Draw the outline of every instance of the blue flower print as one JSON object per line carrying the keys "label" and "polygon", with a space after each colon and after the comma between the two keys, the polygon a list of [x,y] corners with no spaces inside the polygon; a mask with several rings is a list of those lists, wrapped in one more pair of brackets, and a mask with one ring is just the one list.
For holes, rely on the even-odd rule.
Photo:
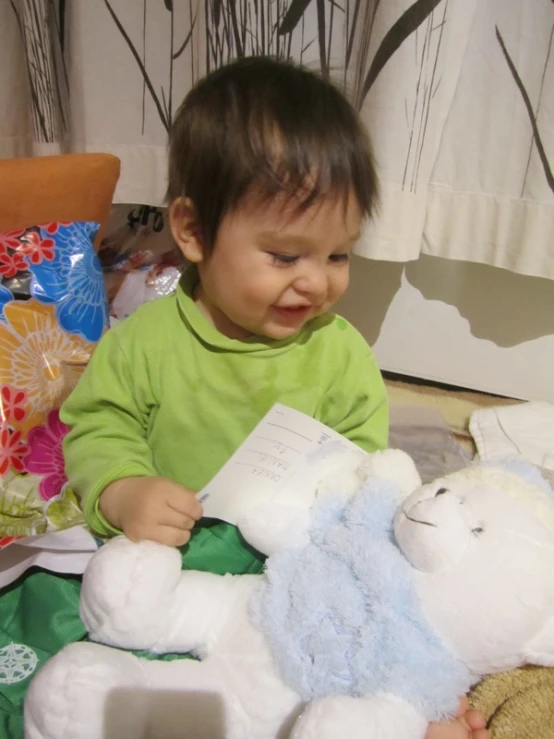
{"label": "blue flower print", "polygon": [[50,261],[43,260],[37,265],[29,265],[32,273],[31,296],[42,303],[55,304],[56,319],[64,330],[91,342],[97,342],[108,325],[108,308],[105,288],[101,268],[92,243],[98,231],[98,223],[76,222],[71,224],[61,224],[54,235],[41,228],[41,238],[54,238],[55,242],[54,258]]}
{"label": "blue flower print", "polygon": [[3,310],[5,305],[9,302],[13,300],[13,296],[10,290],[9,290],[4,286],[0,284],[0,321],[5,321]]}

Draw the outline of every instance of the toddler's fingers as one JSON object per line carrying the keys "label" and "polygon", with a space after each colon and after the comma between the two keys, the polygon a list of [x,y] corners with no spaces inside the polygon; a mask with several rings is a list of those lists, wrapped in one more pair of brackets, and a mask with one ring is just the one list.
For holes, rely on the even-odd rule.
{"label": "toddler's fingers", "polygon": [[469,708],[469,702],[467,697],[468,696],[464,695],[459,698],[459,709],[455,715],[459,717],[464,715],[468,712]]}
{"label": "toddler's fingers", "polygon": [[189,530],[184,530],[169,526],[160,525],[156,530],[154,540],[162,544],[173,547],[179,547],[183,546],[189,542],[191,535]]}
{"label": "toddler's fingers", "polygon": [[175,528],[179,530],[191,530],[197,521],[188,515],[179,512],[169,507],[164,510],[158,522],[160,525]]}
{"label": "toddler's fingers", "polygon": [[192,492],[183,491],[182,495],[171,496],[168,500],[168,504],[173,510],[190,517],[196,521],[200,520],[203,515],[203,511],[202,506]]}
{"label": "toddler's fingers", "polygon": [[485,719],[483,715],[480,711],[474,710],[469,710],[465,713],[464,717],[466,721],[469,725],[472,730],[477,730],[486,728],[486,723]]}
{"label": "toddler's fingers", "polygon": [[127,537],[134,542],[139,542],[147,540],[173,547],[180,547],[187,543],[190,539],[190,530],[180,529],[174,526],[168,526],[161,524],[145,527],[131,527],[124,532]]}

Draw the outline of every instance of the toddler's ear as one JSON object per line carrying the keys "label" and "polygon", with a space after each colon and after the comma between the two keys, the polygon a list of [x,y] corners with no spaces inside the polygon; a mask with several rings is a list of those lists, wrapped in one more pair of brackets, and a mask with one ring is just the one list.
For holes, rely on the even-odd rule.
{"label": "toddler's ear", "polygon": [[189,198],[179,197],[172,202],[169,208],[169,222],[172,235],[177,245],[187,260],[193,263],[199,263],[203,261],[204,256],[204,252],[199,233],[195,210],[193,203]]}

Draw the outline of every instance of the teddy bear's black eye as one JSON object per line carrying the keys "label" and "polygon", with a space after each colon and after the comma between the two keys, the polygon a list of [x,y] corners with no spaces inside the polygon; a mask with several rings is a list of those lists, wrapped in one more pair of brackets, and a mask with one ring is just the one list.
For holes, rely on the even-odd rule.
{"label": "teddy bear's black eye", "polygon": [[437,497],[446,493],[449,492],[447,488],[442,487],[440,488],[439,488],[435,494],[435,497]]}
{"label": "teddy bear's black eye", "polygon": [[484,530],[482,527],[478,527],[473,529],[472,528],[472,533],[478,535],[484,532]]}

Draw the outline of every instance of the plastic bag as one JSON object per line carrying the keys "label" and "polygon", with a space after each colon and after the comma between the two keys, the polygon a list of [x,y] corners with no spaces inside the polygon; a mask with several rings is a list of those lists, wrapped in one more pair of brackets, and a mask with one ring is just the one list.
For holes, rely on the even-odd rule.
{"label": "plastic bag", "polygon": [[176,289],[185,260],[173,242],[166,221],[166,210],[149,206],[118,205],[113,207],[106,235],[100,244],[99,257],[102,265],[107,292],[111,319],[121,320],[128,316],[141,305],[169,294]]}
{"label": "plastic bag", "polygon": [[108,326],[108,309],[102,271],[93,246],[99,224],[86,222],[46,224],[0,234],[0,421],[0,537],[27,536],[66,527],[83,520],[75,494],[67,488],[61,442],[68,430],[59,419],[59,408],[78,380],[95,346]]}
{"label": "plastic bag", "polygon": [[392,405],[391,410],[389,441],[389,446],[403,450],[411,456],[424,484],[465,467],[470,461],[472,457],[458,444],[440,411],[433,409],[414,406]]}

